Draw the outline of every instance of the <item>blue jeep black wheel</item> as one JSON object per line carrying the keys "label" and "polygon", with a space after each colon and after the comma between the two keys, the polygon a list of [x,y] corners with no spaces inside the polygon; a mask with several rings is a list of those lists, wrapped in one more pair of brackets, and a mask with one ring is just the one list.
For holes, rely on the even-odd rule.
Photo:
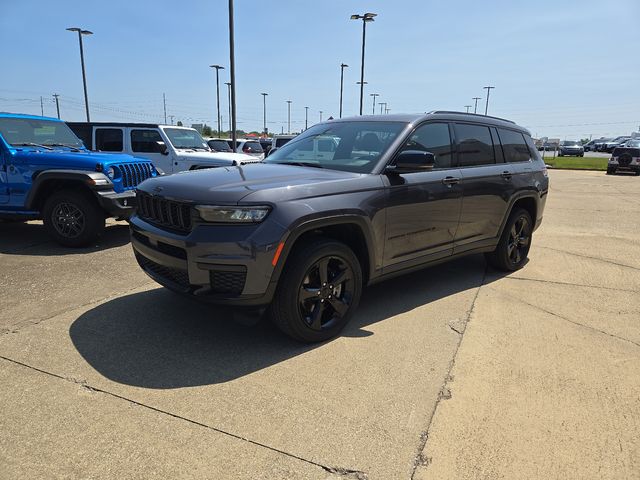
{"label": "blue jeep black wheel", "polygon": [[72,247],[86,246],[96,241],[103,232],[105,224],[105,215],[95,200],[90,194],[79,191],[69,190],[62,190],[55,193],[45,201],[43,212],[43,219],[45,227],[50,235],[61,245]]}

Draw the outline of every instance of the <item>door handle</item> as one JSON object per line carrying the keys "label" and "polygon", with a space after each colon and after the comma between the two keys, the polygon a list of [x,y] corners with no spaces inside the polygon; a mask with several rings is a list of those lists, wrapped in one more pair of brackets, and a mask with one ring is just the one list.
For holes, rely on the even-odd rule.
{"label": "door handle", "polygon": [[460,178],[458,177],[446,176],[448,177],[443,178],[442,181],[443,184],[446,185],[450,187],[455,184],[457,184],[460,182]]}
{"label": "door handle", "polygon": [[505,171],[501,173],[501,177],[506,180],[510,180],[512,177],[512,173],[508,171]]}

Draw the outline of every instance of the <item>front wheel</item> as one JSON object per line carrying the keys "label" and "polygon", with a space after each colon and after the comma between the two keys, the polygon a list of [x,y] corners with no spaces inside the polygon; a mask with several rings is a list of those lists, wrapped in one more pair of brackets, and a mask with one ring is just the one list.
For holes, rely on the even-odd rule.
{"label": "front wheel", "polygon": [[533,222],[529,213],[523,209],[517,209],[510,215],[499,242],[496,248],[493,252],[486,254],[487,262],[498,270],[507,271],[514,271],[520,269],[525,264],[531,244],[533,229]]}
{"label": "front wheel", "polygon": [[317,342],[329,339],[337,335],[348,322],[359,302],[362,289],[362,274],[359,262],[352,250],[342,243],[329,239],[319,238],[296,249],[288,259],[281,277],[270,311],[271,318],[277,327],[286,334],[300,341],[307,342]]}
{"label": "front wheel", "polygon": [[79,247],[86,246],[96,241],[103,232],[105,225],[105,218],[104,213],[90,195],[83,192],[71,190],[63,190],[55,193],[46,200],[43,210],[43,219],[45,227],[51,237],[59,244],[69,247]]}

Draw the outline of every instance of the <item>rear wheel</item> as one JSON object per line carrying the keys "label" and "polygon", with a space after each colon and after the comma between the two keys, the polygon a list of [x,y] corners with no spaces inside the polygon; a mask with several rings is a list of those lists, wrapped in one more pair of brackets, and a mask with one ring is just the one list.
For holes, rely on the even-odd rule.
{"label": "rear wheel", "polygon": [[490,265],[500,270],[507,271],[514,271],[520,269],[525,264],[531,244],[533,228],[533,222],[529,213],[523,209],[517,209],[510,215],[497,247],[493,252],[486,254],[486,258]]}
{"label": "rear wheel", "polygon": [[296,249],[288,259],[281,277],[270,311],[271,318],[278,328],[288,335],[300,341],[307,342],[324,341],[337,335],[348,322],[358,305],[362,289],[362,274],[359,262],[352,250],[344,244],[328,239],[320,238]]}
{"label": "rear wheel", "polygon": [[606,171],[607,176],[608,175],[615,174],[616,170],[615,168],[608,167]]}
{"label": "rear wheel", "polygon": [[93,198],[88,194],[80,191],[68,190],[62,190],[55,193],[46,200],[43,210],[43,219],[45,227],[50,235],[61,245],[71,247],[80,247],[88,245],[94,242],[101,236],[105,226],[105,218],[104,213]]}

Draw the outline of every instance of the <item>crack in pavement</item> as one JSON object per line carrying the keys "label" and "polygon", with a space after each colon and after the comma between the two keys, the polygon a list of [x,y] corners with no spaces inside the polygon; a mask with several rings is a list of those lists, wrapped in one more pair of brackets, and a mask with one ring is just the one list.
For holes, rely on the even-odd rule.
{"label": "crack in pavement", "polygon": [[436,412],[439,405],[442,400],[447,400],[451,398],[451,392],[447,385],[454,379],[451,373],[454,366],[457,355],[464,337],[464,333],[473,313],[481,288],[484,286],[488,271],[488,266],[485,265],[484,272],[479,286],[478,286],[465,319],[461,322],[464,326],[460,333],[449,324],[449,328],[458,334],[458,342],[447,370],[441,389],[430,416],[425,430],[421,433],[416,454],[414,458],[413,466],[410,478],[413,480],[419,466],[428,466],[432,460],[430,457],[425,457],[424,452],[428,440],[430,428]]}
{"label": "crack in pavement", "polygon": [[107,296],[65,309],[62,309],[44,318],[31,320],[27,320],[20,322],[9,328],[0,329],[0,335],[13,334],[18,333],[27,327],[34,326],[56,317],[70,312],[74,310],[103,302],[113,297],[118,297],[129,293],[143,287],[155,284],[157,283],[151,280],[126,290],[118,292],[113,292]]}
{"label": "crack in pavement", "polygon": [[0,355],[0,359],[43,374],[71,383],[78,385],[82,388],[87,389],[93,392],[101,393],[146,409],[164,415],[219,433],[223,435],[255,445],[286,456],[320,468],[329,473],[340,475],[348,479],[361,480],[367,480],[369,476],[364,472],[359,470],[325,465],[279,449],[242,436],[206,424],[156,407],[151,406],[109,391],[89,385],[87,381],[64,376],[38,368],[16,360]]}
{"label": "crack in pavement", "polygon": [[519,302],[541,311],[575,325],[619,340],[630,343],[640,348],[640,343],[634,341],[599,329],[576,321],[536,305],[532,304],[510,294],[503,292],[501,292],[491,287],[487,287],[491,290],[499,295],[505,296]]}
{"label": "crack in pavement", "polygon": [[615,291],[634,293],[640,293],[640,292],[635,290],[629,289],[600,286],[589,285],[570,282],[565,282],[549,280],[523,277],[512,277],[506,276],[502,279],[510,280],[529,281],[534,282],[547,283],[568,286],[574,286],[587,288],[600,289]]}
{"label": "crack in pavement", "polygon": [[621,263],[608,259],[576,253],[564,250],[551,247],[541,246],[537,247],[563,253],[574,256],[596,260],[607,263],[640,271],[640,268],[634,266]]}

